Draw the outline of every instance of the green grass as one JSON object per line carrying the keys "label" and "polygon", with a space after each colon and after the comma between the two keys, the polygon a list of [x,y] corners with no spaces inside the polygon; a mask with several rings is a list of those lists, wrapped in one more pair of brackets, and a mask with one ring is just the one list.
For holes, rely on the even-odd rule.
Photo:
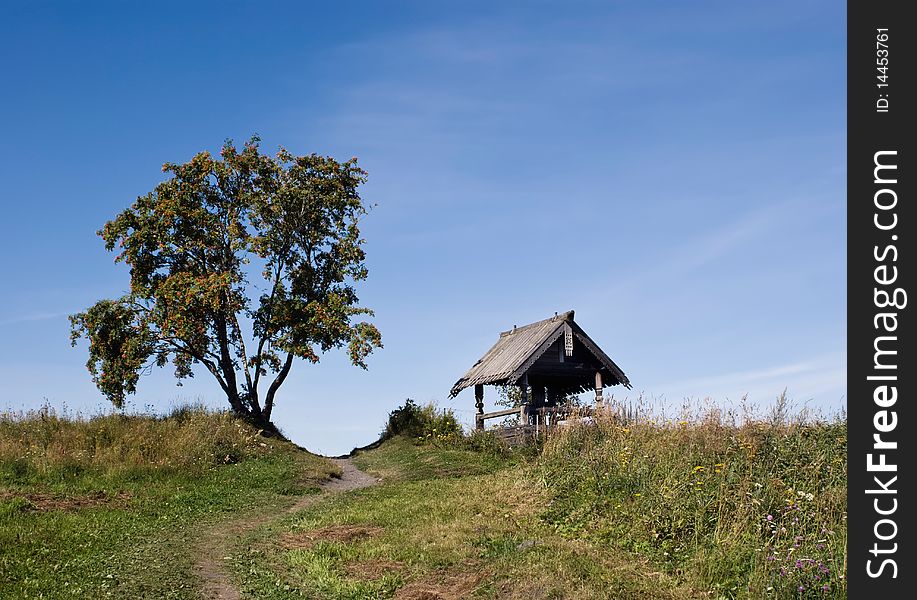
{"label": "green grass", "polygon": [[548,441],[532,475],[541,481],[548,500],[540,519],[566,537],[583,540],[610,551],[624,550],[645,557],[673,577],[718,598],[846,598],[846,421],[785,423],[778,421],[729,424],[717,417],[702,420],[661,423],[645,422],[627,427],[608,419],[595,426],[576,428]]}
{"label": "green grass", "polygon": [[[236,556],[237,571],[251,597],[266,598],[366,599],[371,598],[609,598],[688,598],[678,585],[629,556],[596,551],[594,546],[566,538],[542,522],[539,516],[545,507],[538,487],[529,477],[523,454],[479,452],[461,445],[420,445],[399,436],[356,458],[359,467],[384,479],[383,484],[328,498],[291,517],[252,534],[247,540],[248,550]],[[363,531],[352,539],[327,536],[327,531]],[[305,547],[297,547],[296,540],[312,539]]]}
{"label": "green grass", "polygon": [[[287,444],[269,441],[227,415],[185,409],[168,418],[109,416],[86,421],[63,420],[47,412],[18,417],[0,416],[0,598],[72,598],[97,597],[196,598],[199,587],[191,573],[199,535],[213,527],[228,527],[237,542],[226,550],[236,583],[249,598],[395,599],[468,598],[534,599],[843,598],[846,594],[846,420],[788,422],[783,418],[738,423],[718,416],[625,425],[609,418],[552,436],[542,447],[509,450],[486,434],[467,437],[431,430],[421,438],[396,436],[354,458],[358,466],[383,480],[378,486],[323,497],[297,513],[260,521],[256,528],[237,527],[249,515],[277,514],[336,467]],[[93,506],[72,507],[83,499]]]}
{"label": "green grass", "polygon": [[483,439],[479,442],[475,437],[458,439],[452,438],[440,443],[421,443],[408,437],[398,436],[386,442],[376,449],[358,454],[354,460],[358,467],[388,482],[435,480],[493,473],[511,466],[521,464],[532,454],[525,448],[510,449]]}
{"label": "green grass", "polygon": [[[285,443],[259,437],[256,431],[225,414],[214,414],[198,409],[181,409],[169,418],[107,416],[86,420],[63,419],[47,411],[23,415],[0,415],[0,598],[196,598],[198,583],[192,573],[195,544],[204,529],[248,511],[289,504],[289,497],[317,489],[317,484],[335,470],[334,465]],[[89,506],[77,507],[73,504],[89,499]]]}
{"label": "green grass", "polygon": [[322,500],[299,514],[249,535],[246,550],[235,557],[236,568],[252,598],[314,598],[318,599],[411,598],[844,598],[846,594],[846,422],[759,420],[740,424],[716,415],[657,424],[647,419],[628,427],[610,418],[552,436],[542,448],[516,452],[502,451],[485,436],[424,443],[398,436],[356,458],[358,466],[384,479],[381,485]]}

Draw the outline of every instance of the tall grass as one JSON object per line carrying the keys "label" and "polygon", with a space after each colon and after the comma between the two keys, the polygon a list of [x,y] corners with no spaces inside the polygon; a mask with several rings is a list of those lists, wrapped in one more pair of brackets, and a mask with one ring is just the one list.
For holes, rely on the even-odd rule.
{"label": "tall grass", "polygon": [[193,476],[221,464],[233,463],[263,452],[265,445],[255,429],[225,412],[213,412],[199,406],[181,406],[165,416],[110,414],[84,418],[61,415],[49,407],[23,413],[0,413],[0,484],[17,485],[64,482],[86,477],[105,476],[116,477],[160,473],[180,473]]}
{"label": "tall grass", "polygon": [[626,423],[609,415],[599,416],[595,423],[573,427],[548,439],[534,472],[551,499],[541,518],[558,531],[572,537],[586,537],[605,546],[622,548],[648,557],[671,574],[719,598],[846,598],[846,419],[788,421],[784,401],[766,418],[740,420],[718,411],[674,420],[643,418]]}

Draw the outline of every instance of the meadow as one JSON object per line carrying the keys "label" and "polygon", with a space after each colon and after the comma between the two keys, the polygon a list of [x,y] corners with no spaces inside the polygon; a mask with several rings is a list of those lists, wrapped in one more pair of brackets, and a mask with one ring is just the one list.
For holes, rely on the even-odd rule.
{"label": "meadow", "polygon": [[846,419],[788,418],[785,412],[751,420],[715,411],[663,420],[647,415],[626,421],[607,415],[524,447],[507,447],[489,433],[462,434],[449,411],[406,405],[395,411],[379,445],[357,453],[352,462],[380,481],[372,487],[323,496],[297,512],[285,512],[295,497],[313,492],[337,467],[286,442],[266,438],[229,415],[185,408],[165,418],[109,416],[79,422],[47,414],[0,418],[0,597],[99,597],[192,598],[201,595],[193,567],[194,541],[204,528],[227,527],[249,518],[256,526],[241,528],[224,553],[235,585],[245,598],[394,599],[417,600],[464,598],[846,598]]}

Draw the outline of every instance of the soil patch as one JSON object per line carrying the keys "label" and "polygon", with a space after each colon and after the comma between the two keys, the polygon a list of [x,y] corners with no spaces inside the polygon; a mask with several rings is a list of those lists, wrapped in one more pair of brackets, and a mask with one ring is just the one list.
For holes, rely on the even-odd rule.
{"label": "soil patch", "polygon": [[399,572],[404,568],[404,564],[399,562],[385,559],[373,559],[348,563],[344,568],[347,575],[352,578],[367,581],[377,580],[387,573]]}
{"label": "soil patch", "polygon": [[488,575],[471,563],[458,568],[453,568],[429,574],[398,589],[394,596],[394,600],[459,600],[470,597],[477,590]]}
{"label": "soil patch", "polygon": [[280,545],[288,549],[309,549],[319,542],[348,543],[356,540],[368,538],[378,534],[383,530],[379,527],[356,525],[331,525],[319,529],[302,532],[285,534],[280,541]]}

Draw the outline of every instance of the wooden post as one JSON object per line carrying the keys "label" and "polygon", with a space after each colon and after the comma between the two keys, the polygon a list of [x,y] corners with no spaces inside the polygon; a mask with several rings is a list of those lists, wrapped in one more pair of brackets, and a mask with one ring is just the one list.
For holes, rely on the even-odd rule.
{"label": "wooden post", "polygon": [[523,376],[522,382],[519,385],[521,390],[520,407],[520,425],[528,425],[528,410],[527,410],[529,402],[528,391],[528,377],[526,372]]}
{"label": "wooden post", "polygon": [[601,408],[603,403],[603,385],[601,371],[596,371],[595,378],[595,386],[596,398],[595,400],[597,409]]}
{"label": "wooden post", "polygon": [[546,405],[551,408],[551,427],[555,426],[558,419],[559,394],[556,388],[548,387],[546,397]]}
{"label": "wooden post", "polygon": [[532,402],[534,406],[540,407],[545,405],[545,390],[544,386],[538,385],[532,385]]}
{"label": "wooden post", "polygon": [[545,387],[535,382],[532,386],[532,405],[537,411],[535,416],[536,424],[536,433],[545,425],[545,415],[543,409],[545,406]]}
{"label": "wooden post", "polygon": [[484,386],[481,384],[476,384],[474,388],[477,412],[476,417],[476,429],[480,430],[484,430],[484,420],[482,417],[484,413]]}

